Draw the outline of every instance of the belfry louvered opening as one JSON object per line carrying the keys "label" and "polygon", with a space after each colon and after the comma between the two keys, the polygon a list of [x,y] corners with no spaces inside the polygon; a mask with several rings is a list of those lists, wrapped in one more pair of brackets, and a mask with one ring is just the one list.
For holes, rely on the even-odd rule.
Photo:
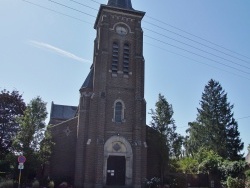
{"label": "belfry louvered opening", "polygon": [[119,45],[115,42],[113,43],[112,56],[112,63],[111,67],[112,73],[117,73],[118,69],[118,61],[119,57],[118,59],[119,53]]}
{"label": "belfry louvered opening", "polygon": [[129,74],[129,55],[130,51],[129,44],[125,43],[123,49],[123,73],[125,74]]}

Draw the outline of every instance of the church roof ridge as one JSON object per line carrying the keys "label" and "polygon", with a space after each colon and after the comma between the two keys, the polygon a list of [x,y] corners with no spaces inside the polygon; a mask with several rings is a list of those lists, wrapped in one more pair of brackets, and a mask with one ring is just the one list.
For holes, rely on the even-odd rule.
{"label": "church roof ridge", "polygon": [[53,102],[52,102],[54,106],[58,106],[69,107],[76,107],[77,109],[77,106],[68,105],[56,104]]}

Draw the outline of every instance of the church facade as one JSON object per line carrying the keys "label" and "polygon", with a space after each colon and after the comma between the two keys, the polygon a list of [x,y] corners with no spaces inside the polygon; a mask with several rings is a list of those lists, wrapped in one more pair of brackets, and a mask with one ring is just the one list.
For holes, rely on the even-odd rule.
{"label": "church facade", "polygon": [[52,154],[49,173],[51,177],[59,177],[71,181],[75,188],[82,187],[86,188],[111,186],[116,187],[122,186],[138,188],[142,186],[147,175],[147,155],[146,128],[146,102],[144,96],[144,71],[143,42],[143,34],[141,22],[145,13],[140,11],[134,10],[130,0],[109,0],[106,6],[101,4],[94,27],[96,31],[96,37],[94,43],[93,62],[89,73],[80,90],[80,98],[78,107],[58,105],[52,103],[51,112],[50,123],[53,124],[52,131],[52,135],[55,145]]}

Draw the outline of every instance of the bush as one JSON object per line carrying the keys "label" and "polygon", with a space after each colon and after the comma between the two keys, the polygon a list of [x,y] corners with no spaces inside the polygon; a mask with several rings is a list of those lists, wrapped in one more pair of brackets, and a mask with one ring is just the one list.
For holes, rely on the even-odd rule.
{"label": "bush", "polygon": [[244,180],[237,178],[233,178],[229,176],[227,179],[227,187],[230,188],[245,188],[245,184]]}
{"label": "bush", "polygon": [[39,188],[40,186],[40,185],[39,181],[35,180],[32,184],[32,188]]}
{"label": "bush", "polygon": [[169,187],[180,188],[186,187],[186,175],[181,173],[177,174],[176,172],[175,174],[167,175],[166,181],[165,184],[171,186]]}
{"label": "bush", "polygon": [[245,172],[246,178],[246,188],[250,188],[250,170],[248,170]]}
{"label": "bush", "polygon": [[68,183],[66,182],[62,182],[59,186],[58,188],[67,188],[68,187]]}
{"label": "bush", "polygon": [[71,177],[63,176],[60,176],[56,177],[51,177],[52,181],[53,180],[55,188],[56,187],[58,187],[62,182],[66,182],[70,185],[72,185],[73,181]]}
{"label": "bush", "polygon": [[155,188],[159,186],[160,184],[160,178],[154,177],[149,180],[146,179],[146,183],[145,181],[146,184],[146,188]]}
{"label": "bush", "polygon": [[48,188],[54,188],[54,181],[50,181],[48,184]]}
{"label": "bush", "polygon": [[250,180],[250,170],[248,170],[245,172],[246,178]]}
{"label": "bush", "polygon": [[14,183],[13,180],[8,180],[6,181],[5,181],[1,183],[0,184],[0,188],[13,188],[14,187]]}

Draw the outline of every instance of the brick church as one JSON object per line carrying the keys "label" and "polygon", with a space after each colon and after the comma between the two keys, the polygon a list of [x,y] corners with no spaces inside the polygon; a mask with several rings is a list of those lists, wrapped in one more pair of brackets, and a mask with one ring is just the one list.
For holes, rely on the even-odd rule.
{"label": "brick church", "polygon": [[50,176],[68,180],[77,188],[117,187],[121,186],[138,188],[143,186],[145,179],[148,175],[147,168],[151,164],[147,161],[149,144],[146,141],[146,102],[144,96],[144,68],[143,45],[143,34],[141,23],[145,12],[134,10],[130,0],[109,0],[107,5],[101,5],[94,25],[96,32],[96,37],[94,41],[93,63],[87,76],[86,79],[80,89],[80,97],[78,107],[71,106],[57,105],[52,102],[50,120],[50,124],[52,124],[52,136],[55,143],[51,159],[49,172]]}

